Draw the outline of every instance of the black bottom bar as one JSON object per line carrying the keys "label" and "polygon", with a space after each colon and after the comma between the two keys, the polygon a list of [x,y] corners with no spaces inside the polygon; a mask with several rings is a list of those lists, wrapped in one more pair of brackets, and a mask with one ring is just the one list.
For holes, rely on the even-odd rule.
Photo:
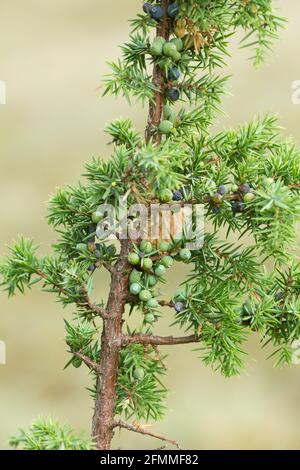
{"label": "black bottom bar", "polygon": [[50,466],[58,464],[69,463],[79,465],[81,461],[85,467],[90,464],[97,465],[103,465],[115,467],[132,468],[146,467],[151,465],[162,466],[168,465],[179,466],[201,466],[205,464],[226,464],[237,465],[244,464],[269,463],[284,464],[285,469],[289,463],[294,464],[299,462],[299,455],[298,451],[192,451],[167,451],[163,450],[149,451],[120,451],[77,451],[0,451],[1,463],[5,461],[10,464],[23,465],[29,464],[31,465],[45,463]]}

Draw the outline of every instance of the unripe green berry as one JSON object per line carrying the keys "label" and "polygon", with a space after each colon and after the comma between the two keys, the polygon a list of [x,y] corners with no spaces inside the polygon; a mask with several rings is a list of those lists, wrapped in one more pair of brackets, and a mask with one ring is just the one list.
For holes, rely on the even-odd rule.
{"label": "unripe green berry", "polygon": [[168,268],[172,267],[173,263],[173,258],[170,256],[165,256],[161,259],[161,263],[167,268]]}
{"label": "unripe green berry", "polygon": [[153,264],[152,260],[150,259],[152,258],[143,258],[141,264],[143,269],[148,271],[149,270],[152,268]]}
{"label": "unripe green berry", "polygon": [[274,184],[274,179],[270,177],[269,178],[265,178],[263,181],[265,187],[270,186],[273,184]]}
{"label": "unripe green berry", "polygon": [[192,255],[190,250],[185,248],[180,251],[179,255],[182,261],[189,261]]}
{"label": "unripe green berry", "polygon": [[143,240],[140,244],[139,249],[140,247],[140,251],[146,254],[148,254],[152,252],[153,250],[152,244],[148,241],[147,240]]}
{"label": "unripe green berry", "polygon": [[175,50],[172,55],[171,58],[174,60],[172,61],[179,62],[181,60],[181,56],[180,52],[179,52],[176,50]]}
{"label": "unripe green berry", "polygon": [[178,52],[175,44],[171,42],[166,42],[163,46],[163,54],[168,57],[170,57],[172,58],[174,54]]}
{"label": "unripe green berry", "polygon": [[153,314],[149,313],[145,315],[144,318],[144,322],[150,324],[152,324],[155,320],[155,316]]}
{"label": "unripe green berry", "polygon": [[87,245],[83,243],[79,243],[76,245],[76,249],[79,251],[86,251],[87,249]]}
{"label": "unripe green berry", "polygon": [[97,224],[102,220],[103,216],[103,214],[98,211],[94,211],[96,212],[93,212],[92,217],[92,221],[96,224]]}
{"label": "unripe green berry", "polygon": [[139,271],[133,270],[130,275],[129,279],[130,283],[136,283],[140,282],[141,278],[141,273]]}
{"label": "unripe green berry", "polygon": [[161,277],[165,274],[166,270],[165,266],[164,266],[161,264],[159,265],[155,268],[155,274],[157,277]]}
{"label": "unripe green berry", "polygon": [[245,194],[243,198],[243,201],[247,203],[251,202],[255,197],[255,195],[254,194],[250,192],[250,193]]}
{"label": "unripe green berry", "polygon": [[167,189],[164,189],[160,194],[160,201],[166,203],[171,202],[173,198],[173,194],[171,190]]}
{"label": "unripe green berry", "polygon": [[157,37],[153,42],[150,48],[150,52],[154,57],[161,56],[163,53],[163,47],[166,41],[165,40],[163,37]]}
{"label": "unripe green berry", "polygon": [[159,244],[159,251],[166,252],[168,252],[171,248],[171,244],[165,241],[161,241]]}
{"label": "unripe green berry", "polygon": [[162,120],[158,128],[159,132],[163,134],[170,134],[174,127],[172,122],[167,120]]}
{"label": "unripe green berry", "polygon": [[145,376],[145,372],[143,368],[136,368],[133,373],[133,375],[134,379],[135,379],[139,381],[143,380]]}
{"label": "unripe green berry", "polygon": [[164,116],[166,120],[167,118],[167,120],[173,115],[173,111],[171,106],[167,105],[165,105],[164,108]]}
{"label": "unripe green berry", "polygon": [[136,295],[137,295],[141,292],[142,288],[140,284],[137,283],[133,283],[131,284],[129,289],[131,294]]}
{"label": "unripe green berry", "polygon": [[143,290],[139,293],[139,299],[144,302],[146,302],[152,298],[152,295],[150,291],[145,289]]}
{"label": "unripe green berry", "polygon": [[182,58],[181,56],[182,61],[187,62],[191,61],[190,60],[190,57],[188,53],[186,53],[182,54]]}
{"label": "unripe green berry", "polygon": [[181,38],[172,38],[170,42],[174,44],[175,44],[176,48],[178,52],[181,52],[184,46],[183,42]]}
{"label": "unripe green berry", "polygon": [[72,363],[73,367],[78,368],[82,365],[82,360],[79,358],[75,356],[72,359]]}
{"label": "unripe green berry", "polygon": [[140,258],[138,254],[134,252],[130,252],[132,253],[129,253],[128,258],[129,263],[133,265],[138,265],[140,262]]}
{"label": "unripe green berry", "polygon": [[152,298],[148,300],[147,303],[147,307],[153,309],[157,308],[159,306],[158,301],[154,298]]}
{"label": "unripe green berry", "polygon": [[147,285],[150,287],[154,287],[157,283],[157,278],[153,275],[149,275],[147,279]]}
{"label": "unripe green berry", "polygon": [[186,300],[186,290],[184,288],[180,288],[178,289],[177,289],[175,293],[174,298],[177,301],[181,301]]}

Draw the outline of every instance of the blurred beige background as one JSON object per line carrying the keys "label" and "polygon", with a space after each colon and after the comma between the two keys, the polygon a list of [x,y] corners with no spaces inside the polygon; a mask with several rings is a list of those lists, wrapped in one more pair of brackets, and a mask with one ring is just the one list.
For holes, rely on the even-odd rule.
{"label": "blurred beige background", "polygon": [[[43,219],[45,212],[45,202],[56,187],[78,181],[85,160],[94,155],[110,155],[103,129],[107,120],[129,115],[140,129],[144,126],[145,114],[140,107],[129,108],[125,101],[107,97],[102,100],[96,90],[102,76],[108,70],[105,61],[118,58],[118,45],[127,39],[128,29],[127,19],[140,9],[141,0],[124,0],[117,2],[98,0],[2,0],[0,22],[0,79],[7,83],[7,105],[0,107],[0,153],[1,161],[0,184],[0,252],[5,253],[5,246],[20,232],[40,242],[42,251],[47,251],[54,236]],[[299,449],[300,395],[300,368],[274,370],[271,361],[265,361],[268,352],[259,350],[259,338],[253,337],[248,347],[255,359],[248,359],[248,367],[241,377],[227,380],[203,366],[190,346],[172,347],[168,361],[170,367],[167,382],[172,391],[168,401],[169,410],[164,421],[152,429],[180,441],[183,448],[206,449],[280,449]],[[7,439],[19,426],[26,426],[39,414],[50,414],[80,430],[89,432],[92,406],[84,388],[90,384],[85,369],[61,371],[67,359],[64,343],[63,315],[67,315],[50,295],[40,293],[35,288],[30,294],[7,301],[5,294],[0,293],[0,338],[7,344],[7,366],[0,366],[0,449],[8,448]],[[218,128],[237,125],[255,114],[270,111],[280,114],[286,135],[292,135],[299,141],[298,127],[300,107],[291,103],[291,83],[300,78],[299,57],[300,3],[294,0],[276,2],[282,13],[290,19],[287,30],[281,33],[281,42],[277,42],[269,64],[255,72],[247,59],[249,51],[241,51],[234,44],[228,72],[234,74],[231,87],[232,96],[225,98],[225,107],[228,117],[219,118]],[[113,445],[133,449],[158,447],[161,443],[123,431]],[[180,272],[170,278],[177,287]],[[164,318],[163,328],[166,333],[170,318]],[[101,288],[105,293],[105,283],[100,280]]]}

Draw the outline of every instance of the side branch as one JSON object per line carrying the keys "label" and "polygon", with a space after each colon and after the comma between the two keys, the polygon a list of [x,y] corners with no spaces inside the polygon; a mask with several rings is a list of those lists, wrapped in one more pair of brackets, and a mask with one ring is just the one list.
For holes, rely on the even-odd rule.
{"label": "side branch", "polygon": [[199,336],[195,334],[193,335],[181,337],[175,337],[171,336],[165,337],[161,336],[147,335],[138,334],[130,336],[123,335],[122,340],[122,346],[126,346],[130,344],[136,344],[153,345],[157,346],[162,345],[175,345],[192,343],[196,343],[200,340]]}
{"label": "side branch", "polygon": [[83,287],[84,293],[84,298],[85,302],[81,303],[77,303],[78,306],[86,307],[98,315],[102,318],[106,318],[107,316],[105,309],[98,306],[94,303],[92,302],[90,298],[87,290],[85,286]]}
{"label": "side branch", "polygon": [[181,449],[179,445],[175,440],[171,440],[159,435],[157,435],[151,432],[144,429],[139,425],[132,425],[124,422],[120,420],[113,422],[113,426],[114,428],[118,427],[121,428],[126,429],[133,432],[149,436],[155,438],[173,445],[179,449]]}
{"label": "side branch", "polygon": [[83,361],[88,367],[92,369],[98,374],[99,374],[100,369],[98,364],[85,355],[80,352],[72,352],[72,354]]}
{"label": "side branch", "polygon": [[[78,300],[74,303],[80,308],[85,308],[95,313],[101,317],[102,318],[106,318],[107,316],[105,309],[98,306],[94,303],[91,300],[88,294],[88,292],[85,286],[82,286],[83,292],[84,292],[83,297],[83,301]],[[53,286],[54,289],[57,289],[57,293],[60,295],[61,294],[68,296],[69,294],[66,289],[52,282],[51,281],[45,273],[41,271],[37,271],[36,274],[37,275],[47,283],[48,283]]]}

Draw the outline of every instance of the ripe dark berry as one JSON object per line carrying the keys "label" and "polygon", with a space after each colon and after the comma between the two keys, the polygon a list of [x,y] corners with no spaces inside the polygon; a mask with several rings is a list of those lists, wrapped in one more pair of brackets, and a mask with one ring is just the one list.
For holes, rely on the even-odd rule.
{"label": "ripe dark berry", "polygon": [[96,250],[95,253],[94,252],[96,258],[99,259],[100,259],[101,255],[100,251],[98,250]]}
{"label": "ripe dark berry", "polygon": [[93,272],[95,271],[96,267],[93,263],[92,266],[91,264],[88,268],[88,271]]}
{"label": "ripe dark berry", "polygon": [[174,67],[172,67],[172,68],[168,70],[168,80],[171,81],[177,81],[179,79],[180,75],[180,70],[178,68]]}
{"label": "ripe dark berry", "polygon": [[173,3],[168,6],[168,15],[170,18],[174,18],[178,15],[179,11],[179,7],[178,4],[174,3]]}
{"label": "ripe dark berry", "polygon": [[222,185],[218,187],[217,192],[218,194],[223,195],[227,192],[226,186],[224,185]]}
{"label": "ripe dark berry", "polygon": [[175,88],[172,88],[168,90],[168,96],[172,101],[176,101],[179,100],[180,96],[180,92],[179,89]]}
{"label": "ripe dark berry", "polygon": [[232,210],[234,214],[243,212],[245,208],[245,204],[242,202],[238,201],[234,201],[233,203],[232,201]]}
{"label": "ripe dark berry", "polygon": [[276,301],[280,301],[284,299],[285,295],[286,294],[282,291],[280,291],[276,293],[274,297]]}
{"label": "ripe dark berry", "polygon": [[147,2],[146,1],[143,5],[143,10],[144,12],[149,14],[151,6],[152,6],[151,3]]}
{"label": "ripe dark berry", "polygon": [[152,18],[156,20],[160,20],[163,16],[163,8],[158,5],[151,5],[149,9],[149,12]]}
{"label": "ripe dark berry", "polygon": [[173,192],[173,201],[181,201],[183,199],[183,195],[181,191],[179,190],[177,190]]}
{"label": "ripe dark berry", "polygon": [[241,193],[246,194],[250,192],[251,192],[251,188],[249,184],[247,183],[240,185],[239,190]]}
{"label": "ripe dark berry", "polygon": [[182,302],[177,302],[174,304],[174,308],[177,313],[181,313],[184,309],[185,310],[186,307],[184,303]]}

